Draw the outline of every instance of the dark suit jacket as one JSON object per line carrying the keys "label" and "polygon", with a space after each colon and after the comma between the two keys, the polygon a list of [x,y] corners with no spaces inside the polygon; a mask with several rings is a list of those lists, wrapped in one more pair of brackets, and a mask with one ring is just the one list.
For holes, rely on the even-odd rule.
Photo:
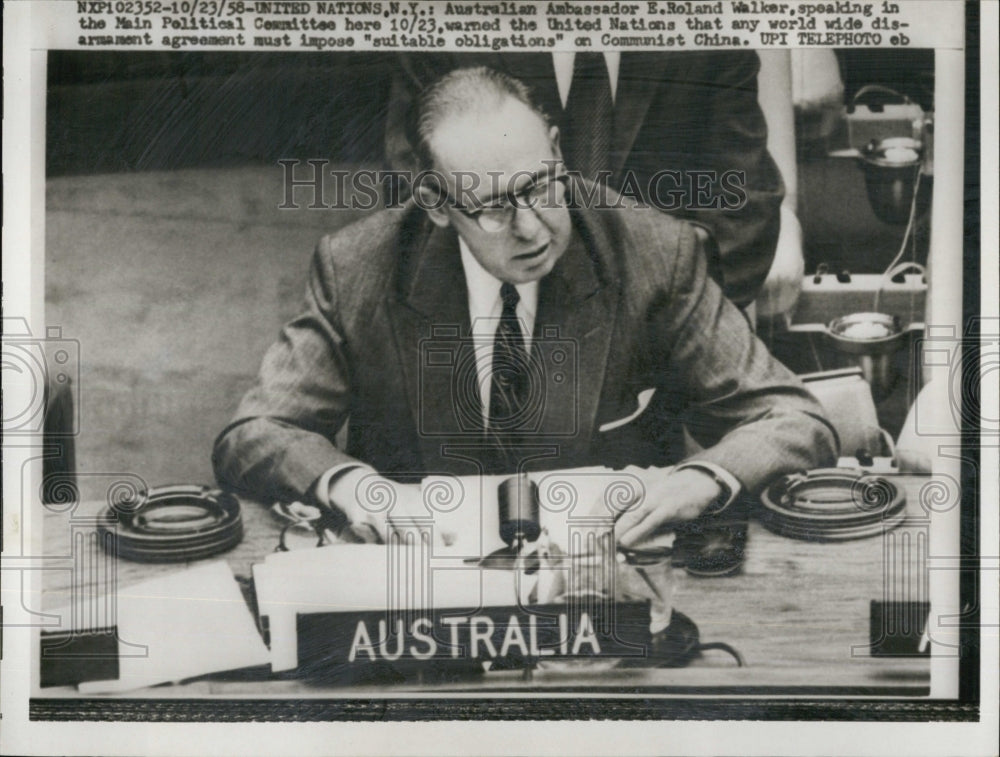
{"label": "dark suit jacket", "polygon": [[[710,272],[722,285],[727,296],[743,308],[756,298],[770,270],[778,239],[783,188],[780,174],[766,148],[767,127],[757,99],[758,56],[752,51],[700,51],[696,52],[623,52],[621,58],[615,102],[611,157],[612,188],[621,191],[627,175],[634,176],[645,201],[649,202],[649,178],[661,170],[692,171],[696,170],[739,171],[745,175],[746,203],[739,209],[682,210],[670,212],[706,227],[717,246],[710,258]],[[402,55],[389,109],[387,132],[387,158],[396,167],[409,167],[408,148],[403,126],[409,102],[420,88],[453,68],[483,65],[506,72],[530,86],[539,104],[561,129],[564,140],[567,136],[551,53],[504,54],[496,53]],[[673,184],[665,179],[659,189],[661,201],[668,202]],[[693,205],[693,190],[684,197],[686,207]]]}
{"label": "dark suit jacket", "polygon": [[[691,226],[654,210],[627,208],[614,210],[571,210],[574,232],[569,248],[540,286],[532,353],[542,368],[535,390],[542,392],[536,429],[522,440],[523,454],[534,457],[528,468],[567,468],[588,465],[665,464],[678,461],[684,452],[674,441],[680,409],[693,408],[687,427],[707,449],[695,455],[729,470],[751,491],[778,475],[834,461],[836,440],[816,401],[752,334],[744,317],[706,274],[704,257]],[[430,473],[477,474],[482,441],[476,396],[467,382],[474,374],[466,286],[455,232],[428,224],[422,210],[383,210],[322,240],[313,259],[304,312],[286,326],[263,360],[258,383],[243,399],[231,424],[218,437],[213,458],[219,482],[259,498],[303,499],[321,474],[335,464],[357,459],[392,477],[411,480]],[[599,427],[635,413],[639,392],[655,387],[654,402],[634,421],[603,433]],[[334,436],[348,422],[347,449],[335,447]]]}

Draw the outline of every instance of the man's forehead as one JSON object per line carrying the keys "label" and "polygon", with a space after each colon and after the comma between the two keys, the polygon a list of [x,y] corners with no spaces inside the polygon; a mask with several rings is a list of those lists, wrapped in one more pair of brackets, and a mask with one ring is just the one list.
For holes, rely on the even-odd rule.
{"label": "man's forehead", "polygon": [[514,98],[505,98],[502,102],[485,104],[463,111],[445,115],[437,125],[431,139],[431,145],[438,168],[450,172],[462,171],[483,174],[491,172],[508,173],[523,171],[535,172],[544,167],[541,162],[552,158],[551,141],[543,118],[527,106]]}

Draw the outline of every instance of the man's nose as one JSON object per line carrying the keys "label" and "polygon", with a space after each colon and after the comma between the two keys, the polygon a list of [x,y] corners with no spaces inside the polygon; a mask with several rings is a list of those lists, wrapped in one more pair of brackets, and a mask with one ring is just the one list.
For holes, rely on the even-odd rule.
{"label": "man's nose", "polygon": [[537,235],[542,225],[537,212],[537,204],[530,206],[526,204],[514,207],[514,216],[511,225],[514,235],[521,239],[528,240],[534,239]]}

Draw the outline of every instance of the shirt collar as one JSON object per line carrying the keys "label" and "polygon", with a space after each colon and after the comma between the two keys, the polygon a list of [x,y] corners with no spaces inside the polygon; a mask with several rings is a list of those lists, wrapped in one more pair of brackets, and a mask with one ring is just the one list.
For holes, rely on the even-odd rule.
{"label": "shirt collar", "polygon": [[[502,282],[487,271],[482,266],[471,252],[463,239],[459,235],[459,247],[469,295],[470,311],[474,319],[495,316],[493,312],[500,298],[500,289]],[[537,306],[539,281],[534,281],[524,284],[514,285],[520,296],[519,308],[523,309],[533,319]]]}

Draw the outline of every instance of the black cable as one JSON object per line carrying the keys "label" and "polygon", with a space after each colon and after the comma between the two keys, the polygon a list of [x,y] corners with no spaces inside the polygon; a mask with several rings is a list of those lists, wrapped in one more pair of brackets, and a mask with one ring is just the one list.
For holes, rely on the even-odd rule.
{"label": "black cable", "polygon": [[726,652],[733,656],[737,663],[737,667],[745,667],[745,661],[741,654],[734,648],[728,644],[723,642],[712,642],[700,644],[697,648],[698,652],[702,652],[708,650],[721,650]]}

